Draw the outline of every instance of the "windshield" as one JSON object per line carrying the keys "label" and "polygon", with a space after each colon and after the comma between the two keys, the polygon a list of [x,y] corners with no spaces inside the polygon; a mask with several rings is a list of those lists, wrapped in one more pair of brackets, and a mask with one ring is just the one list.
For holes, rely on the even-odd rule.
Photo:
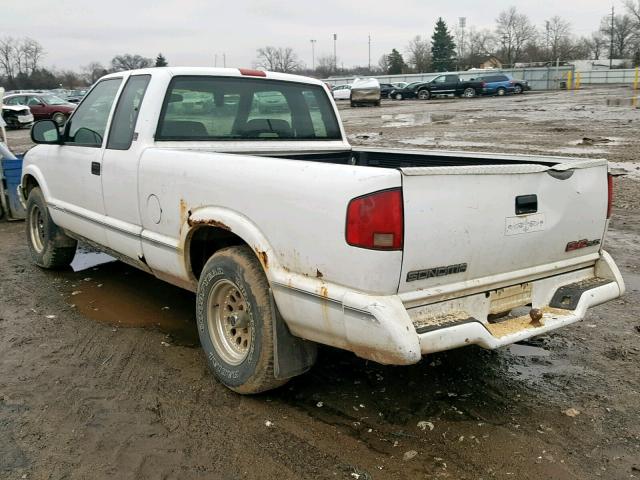
{"label": "windshield", "polygon": [[423,82],[413,82],[406,85],[405,89],[406,88],[412,88],[420,84],[425,83]]}
{"label": "windshield", "polygon": [[260,79],[199,76],[182,76],[173,78],[166,94],[156,136],[158,140],[340,140],[341,136],[338,122],[325,90],[322,86]]}
{"label": "windshield", "polygon": [[51,95],[47,95],[41,97],[46,104],[53,105],[60,105],[67,104],[68,102],[56,96]]}

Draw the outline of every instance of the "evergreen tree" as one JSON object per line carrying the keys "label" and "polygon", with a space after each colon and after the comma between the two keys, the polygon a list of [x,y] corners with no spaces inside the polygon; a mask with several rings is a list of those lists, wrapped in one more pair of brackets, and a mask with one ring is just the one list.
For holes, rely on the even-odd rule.
{"label": "evergreen tree", "polygon": [[405,63],[401,53],[394,48],[391,53],[387,56],[388,74],[392,75],[399,74],[403,73],[405,67]]}
{"label": "evergreen tree", "polygon": [[439,18],[436,24],[432,38],[432,46],[431,50],[432,54],[432,67],[437,72],[451,71],[455,68],[456,46],[443,18]]}
{"label": "evergreen tree", "polygon": [[161,54],[163,53],[159,53],[155,61],[155,67],[164,67],[168,66],[168,62],[167,62],[165,57]]}

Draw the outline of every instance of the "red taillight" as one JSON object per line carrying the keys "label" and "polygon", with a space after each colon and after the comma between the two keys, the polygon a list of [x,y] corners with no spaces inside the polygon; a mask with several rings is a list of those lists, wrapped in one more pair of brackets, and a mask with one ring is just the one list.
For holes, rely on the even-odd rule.
{"label": "red taillight", "polygon": [[608,195],[607,214],[607,218],[608,220],[611,216],[612,209],[613,203],[613,178],[611,174],[608,174],[607,178],[608,188]]}
{"label": "red taillight", "polygon": [[350,201],[347,209],[346,230],[346,240],[349,245],[376,250],[401,250],[403,246],[403,204],[401,188],[381,191],[355,198]]}
{"label": "red taillight", "polygon": [[260,70],[252,69],[240,68],[238,69],[242,75],[249,76],[266,77],[266,72]]}

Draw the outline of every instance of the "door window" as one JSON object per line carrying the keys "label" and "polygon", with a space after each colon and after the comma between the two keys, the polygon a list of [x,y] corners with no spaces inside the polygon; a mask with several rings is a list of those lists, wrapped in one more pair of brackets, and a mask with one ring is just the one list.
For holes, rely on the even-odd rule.
{"label": "door window", "polygon": [[457,83],[459,77],[456,75],[447,75],[446,78],[446,83]]}
{"label": "door window", "polygon": [[123,150],[127,150],[131,145],[133,139],[135,126],[141,103],[151,76],[149,75],[136,75],[130,77],[119,98],[111,125],[107,146],[108,149]]}
{"label": "door window", "polygon": [[99,82],[90,92],[74,113],[67,123],[65,138],[65,144],[93,147],[101,147],[111,109],[122,80],[121,78],[113,78]]}
{"label": "door window", "polygon": [[447,78],[443,75],[444,76],[439,76],[434,79],[432,83],[441,84],[445,83],[446,79]]}
{"label": "door window", "polygon": [[38,106],[43,104],[42,100],[36,97],[28,97],[27,105],[30,106]]}

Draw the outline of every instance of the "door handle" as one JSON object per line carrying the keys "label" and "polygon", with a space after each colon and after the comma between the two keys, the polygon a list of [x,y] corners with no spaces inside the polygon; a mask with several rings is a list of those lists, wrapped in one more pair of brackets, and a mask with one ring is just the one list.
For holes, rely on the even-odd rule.
{"label": "door handle", "polygon": [[91,173],[94,175],[100,176],[101,172],[101,164],[98,162],[92,162],[91,165]]}

